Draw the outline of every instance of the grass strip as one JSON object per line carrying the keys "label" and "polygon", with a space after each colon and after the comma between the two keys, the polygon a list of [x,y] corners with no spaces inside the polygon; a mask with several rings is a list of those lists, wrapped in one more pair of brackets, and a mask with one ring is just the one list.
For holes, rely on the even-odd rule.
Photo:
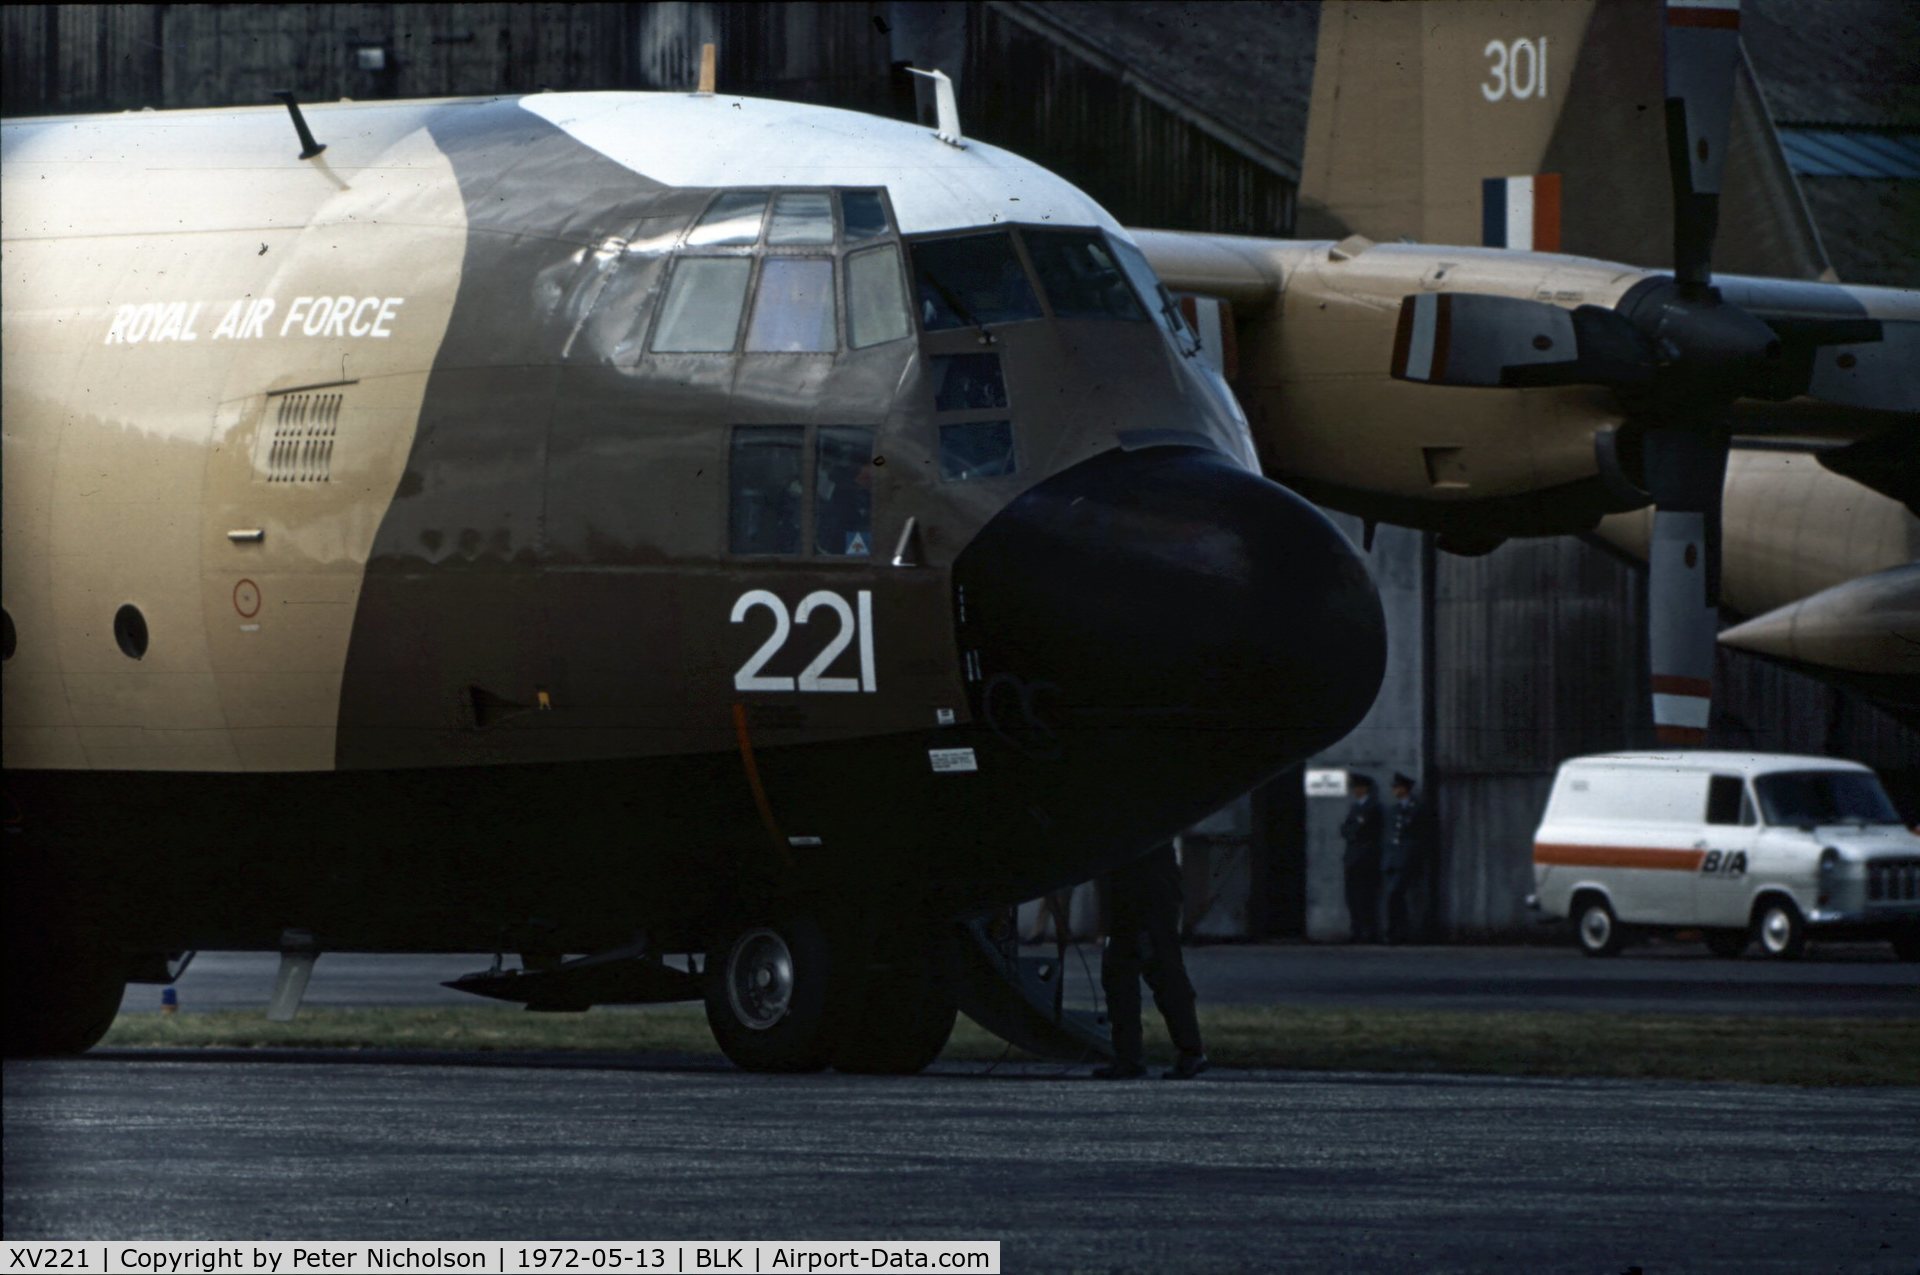
{"label": "grass strip", "polygon": [[[1212,1007],[1201,1013],[1210,1055],[1220,1066],[1283,1069],[1701,1080],[1820,1086],[1920,1085],[1920,1020],[1550,1012],[1492,1013],[1266,1007]],[[293,1024],[269,1024],[258,1011],[121,1015],[103,1043],[108,1047],[419,1049],[478,1051],[604,1051],[718,1056],[699,1007],[602,1008],[579,1014],[536,1014],[489,1006],[439,1008],[305,1009]],[[943,1057],[951,1062],[1023,1056],[963,1017]],[[1156,1016],[1148,1015],[1148,1052],[1170,1058],[1171,1050]]]}

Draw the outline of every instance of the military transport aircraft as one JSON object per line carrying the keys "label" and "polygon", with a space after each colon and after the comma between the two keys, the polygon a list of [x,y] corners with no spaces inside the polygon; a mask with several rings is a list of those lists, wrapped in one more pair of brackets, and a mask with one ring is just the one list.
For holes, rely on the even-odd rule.
{"label": "military transport aircraft", "polygon": [[[944,1045],[957,1004],[939,925],[1076,882],[1139,853],[1350,729],[1371,705],[1384,665],[1383,613],[1357,551],[1315,507],[1258,474],[1245,421],[1126,231],[1064,180],[996,148],[863,114],[705,93],[561,93],[502,99],[128,114],[12,122],[4,129],[5,713],[10,1053],[81,1049],[104,1032],[129,977],[165,977],[171,954],[215,949],[519,951],[530,973],[478,988],[546,1005],[703,997],[721,1047],[747,1068],[917,1071]],[[703,982],[659,958],[704,952]]]}
{"label": "military transport aircraft", "polygon": [[[85,1048],[106,1029],[126,978],[165,978],[172,955],[200,947],[283,951],[366,950],[520,952],[526,972],[478,977],[471,989],[543,1006],[701,998],[725,1053],[747,1068],[915,1071],[939,1052],[960,999],[945,927],[1118,864],[1345,733],[1371,705],[1385,657],[1381,610],[1358,554],[1325,518],[1258,468],[1332,503],[1472,539],[1576,529],[1657,496],[1656,690],[1669,728],[1703,725],[1699,671],[1725,408],[1751,396],[1822,403],[1857,437],[1909,426],[1895,353],[1916,314],[1910,294],[1708,277],[1699,198],[1684,199],[1682,277],[1545,254],[1128,231],[1057,176],[964,136],[945,84],[938,130],[840,111],[712,94],[596,93],[30,120],[4,128],[5,708],[11,1053]],[[1669,116],[1719,150],[1697,57],[1679,42]],[[1711,192],[1715,166],[1681,164],[1684,190]],[[699,953],[698,977],[661,960]]]}
{"label": "military transport aircraft", "polygon": [[[1920,293],[1812,281],[1827,266],[1740,45],[1736,0],[1604,0],[1550,5],[1432,0],[1422,4],[1329,3],[1322,10],[1301,197],[1303,225],[1334,236],[1315,243],[1151,232],[1135,236],[1168,286],[1214,299],[1200,319],[1236,357],[1233,382],[1250,415],[1266,472],[1323,504],[1371,519],[1433,529],[1452,552],[1485,552],[1506,537],[1590,531],[1650,562],[1654,717],[1666,742],[1700,743],[1707,720],[1717,600],[1750,619],[1719,639],[1853,686],[1911,717],[1920,711]],[[1709,264],[1722,221],[1747,268],[1793,271],[1801,280],[1712,275]],[[1675,274],[1560,253],[1563,242],[1658,257],[1670,242]]]}

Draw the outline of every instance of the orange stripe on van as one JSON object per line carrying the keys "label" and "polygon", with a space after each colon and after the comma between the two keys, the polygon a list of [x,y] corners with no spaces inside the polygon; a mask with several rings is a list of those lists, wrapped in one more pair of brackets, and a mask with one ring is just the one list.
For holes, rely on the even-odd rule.
{"label": "orange stripe on van", "polygon": [[1535,865],[1610,868],[1637,868],[1657,870],[1697,871],[1705,857],[1705,851],[1687,849],[1635,848],[1608,846],[1536,843],[1534,849]]}

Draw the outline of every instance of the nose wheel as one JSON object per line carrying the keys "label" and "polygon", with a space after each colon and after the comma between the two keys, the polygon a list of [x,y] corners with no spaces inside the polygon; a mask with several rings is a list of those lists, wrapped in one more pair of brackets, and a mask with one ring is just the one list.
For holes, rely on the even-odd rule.
{"label": "nose wheel", "polygon": [[825,1067],[833,1050],[827,1011],[833,963],[827,939],[818,924],[805,915],[734,925],[709,947],[705,1006],[710,1027],[725,1056],[743,1069],[766,1072],[803,1072]]}

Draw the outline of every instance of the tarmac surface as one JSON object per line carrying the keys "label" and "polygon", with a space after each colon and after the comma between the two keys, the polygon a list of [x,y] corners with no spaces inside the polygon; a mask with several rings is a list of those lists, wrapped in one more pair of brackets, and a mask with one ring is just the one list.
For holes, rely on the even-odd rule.
{"label": "tarmac surface", "polygon": [[[1569,947],[1364,947],[1302,944],[1193,946],[1187,949],[1188,964],[1202,1002],[1217,1005],[1365,1006],[1478,1012],[1528,1009],[1826,1016],[1910,1017],[1920,1013],[1920,966],[1895,961],[1885,943],[1826,944],[1799,962],[1713,958],[1697,943],[1642,944],[1613,959],[1588,959]],[[472,955],[384,955],[324,954],[317,963],[304,1004],[354,1007],[498,1004],[438,986],[443,981],[487,966],[490,958]],[[261,953],[202,953],[174,987],[183,1010],[262,1009],[271,995],[277,956]],[[1097,984],[1098,948],[1086,943],[1068,957],[1068,994],[1086,1003]],[[133,985],[123,1003],[123,1012],[157,1011],[162,994],[156,985]]]}
{"label": "tarmac surface", "polygon": [[4,1231],[7,1238],[997,1239],[1008,1271],[1737,1271],[1915,1271],[1920,1265],[1920,1089],[1851,1091],[1672,1083],[1216,1072],[1190,1085],[1060,1079],[1049,1069],[942,1068],[921,1078],[756,1077],[713,1066],[435,1056],[354,1060],[288,1052],[268,1060],[228,1052],[185,1062],[127,1053],[4,1065]]}
{"label": "tarmac surface", "polygon": [[[4,1065],[4,1233],[7,1238],[1000,1239],[1007,1271],[1742,1271],[1920,1271],[1920,1088],[1815,1090],[1717,1084],[1217,1071],[1191,1085],[1093,1082],[1082,1069],[942,1064],[917,1079],[748,1076],[707,1058],[397,1051],[105,1051],[77,1060]],[[1187,956],[1204,1002],[1224,1004],[1898,1017],[1920,1015],[1920,968],[1895,962],[1883,944],[1824,945],[1802,963],[1714,959],[1696,945],[1654,942],[1607,961],[1552,947],[1197,946]],[[437,984],[485,965],[487,957],[326,955],[316,965],[307,1005],[492,1005]],[[265,1008],[277,959],[269,954],[206,953],[176,985],[185,1011]],[[1068,957],[1075,999],[1090,996],[1099,953],[1091,943]],[[130,988],[127,1010],[157,1008],[159,988]]]}

